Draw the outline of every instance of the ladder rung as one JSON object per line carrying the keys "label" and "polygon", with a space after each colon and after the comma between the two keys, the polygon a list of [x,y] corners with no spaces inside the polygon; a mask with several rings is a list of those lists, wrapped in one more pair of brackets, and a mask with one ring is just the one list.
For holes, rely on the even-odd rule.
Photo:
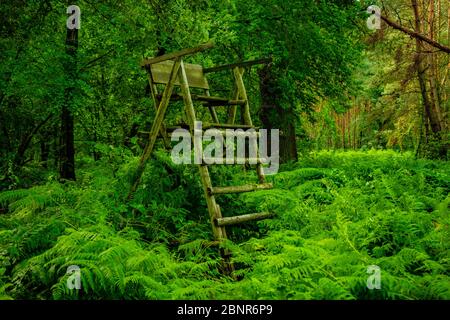
{"label": "ladder rung", "polygon": [[268,190],[273,188],[273,184],[271,183],[266,183],[262,184],[253,184],[237,186],[219,187],[213,187],[208,189],[208,191],[211,195],[222,194],[240,193],[251,192],[261,190]]}
{"label": "ladder rung", "polygon": [[[201,95],[191,94],[191,96],[192,100],[197,101],[205,102],[205,106],[226,106],[241,105],[245,105],[246,101],[247,100],[236,100],[220,97]],[[171,97],[171,100],[178,101],[183,99],[183,96],[181,94],[177,94],[173,93]],[[159,94],[155,96],[159,99],[161,99],[163,94]]]}
{"label": "ladder rung", "polygon": [[139,131],[137,135],[144,138],[148,138],[148,137],[150,134],[150,132],[146,131]]}
{"label": "ladder rung", "polygon": [[212,123],[204,123],[203,125],[203,129],[209,129],[213,128],[224,129],[257,129],[257,128],[251,125],[234,124],[230,124]]}
{"label": "ladder rung", "polygon": [[[206,165],[242,165],[247,164],[251,165],[264,164],[269,163],[268,159],[266,158],[239,158],[235,157],[230,159],[224,158],[203,158],[203,164]],[[221,162],[218,160],[222,160]]]}
{"label": "ladder rung", "polygon": [[206,100],[198,99],[204,103],[202,105],[206,107],[223,107],[228,106],[245,105],[246,101],[247,100],[227,100],[223,99],[211,100]]}
{"label": "ladder rung", "polygon": [[[249,137],[253,135],[259,138],[260,134],[257,130],[259,128],[252,126],[248,125],[234,124],[225,124],[207,123],[203,123],[202,126],[202,130],[215,129],[221,130],[232,129],[255,129],[255,131],[256,132],[232,132],[233,136],[239,137],[240,136]],[[169,133],[178,129],[184,129],[188,130],[190,129],[188,124],[177,124],[179,125],[165,127],[167,128],[166,129]],[[227,132],[225,131],[220,131],[225,134]]]}
{"label": "ladder rung", "polygon": [[256,221],[266,219],[271,217],[275,214],[268,212],[263,212],[261,213],[248,214],[244,215],[231,217],[216,218],[215,220],[215,224],[220,227],[225,226],[238,224],[243,223],[249,221]]}
{"label": "ladder rung", "polygon": [[[254,138],[258,138],[262,135],[258,131],[252,132],[243,132],[237,131],[230,133],[226,133],[226,129],[210,128],[203,128],[202,127],[203,131],[210,130],[216,130],[220,132],[224,137],[227,137],[227,134],[229,134],[231,138],[242,138],[247,139]],[[169,134],[174,131],[178,129],[184,129],[189,131],[189,127],[187,126],[176,126],[172,127],[167,127],[166,129]],[[143,132],[147,134],[149,133],[145,132]]]}
{"label": "ladder rung", "polygon": [[224,137],[237,138],[242,138],[247,139],[254,138],[258,138],[261,136],[260,132],[256,131],[252,132],[240,131],[233,131],[232,133],[228,133],[227,134],[226,129],[210,128],[203,129],[204,131],[209,130],[216,130],[220,132]]}
{"label": "ladder rung", "polygon": [[[244,132],[235,132],[232,134],[232,138],[233,138],[256,139],[260,137],[260,133],[256,132],[253,134],[248,133]],[[172,137],[173,132],[178,129],[184,129],[189,131],[190,130],[182,127],[169,127],[171,128],[167,128],[167,136]],[[137,134],[139,138],[144,138],[144,139],[149,137],[150,132],[141,131]],[[217,129],[220,133],[221,134],[226,137],[227,132],[222,129]],[[161,135],[159,133],[158,138],[161,138]],[[264,163],[263,161],[259,161],[259,163]]]}

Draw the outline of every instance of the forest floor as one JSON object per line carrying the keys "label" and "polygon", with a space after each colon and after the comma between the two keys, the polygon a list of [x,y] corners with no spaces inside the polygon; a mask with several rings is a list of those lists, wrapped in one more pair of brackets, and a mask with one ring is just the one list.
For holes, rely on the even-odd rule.
{"label": "forest floor", "polygon": [[[78,182],[60,184],[52,174],[27,167],[30,187],[0,192],[0,279],[0,298],[27,299],[396,299],[450,299],[450,166],[448,162],[418,160],[410,153],[401,154],[392,151],[344,152],[317,152],[301,157],[299,162],[282,166],[279,174],[267,178],[276,187],[272,190],[224,197],[219,200],[225,216],[269,210],[277,214],[275,218],[230,229],[230,241],[223,245],[232,251],[237,281],[221,274],[217,248],[210,246],[211,232],[204,199],[195,166],[175,166],[163,152],[157,152],[158,161],[151,161],[132,203],[127,204],[123,201],[129,188],[132,169],[136,167],[137,159],[117,150],[96,163],[87,156],[78,160]],[[231,167],[212,170],[214,185],[238,185],[255,178],[251,174]],[[74,275],[67,272],[69,266],[78,266],[82,289],[71,289],[69,284]],[[377,279],[381,287],[368,289],[367,282],[377,285]],[[47,183],[30,186],[40,179]]]}

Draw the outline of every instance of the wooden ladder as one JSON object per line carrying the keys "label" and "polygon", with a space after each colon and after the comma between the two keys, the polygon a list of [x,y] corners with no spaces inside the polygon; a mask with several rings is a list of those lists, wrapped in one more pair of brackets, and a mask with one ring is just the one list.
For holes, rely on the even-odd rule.
{"label": "wooden ladder", "polygon": [[[193,138],[197,119],[193,101],[198,101],[208,108],[213,122],[206,124],[203,129],[254,129],[250,113],[250,109],[247,94],[243,80],[244,68],[256,64],[270,63],[271,59],[262,59],[204,69],[198,65],[184,64],[182,57],[212,48],[212,44],[208,43],[200,46],[161,56],[144,60],[140,65],[147,70],[151,93],[156,109],[156,115],[151,129],[148,133],[148,140],[138,166],[135,180],[128,195],[128,199],[131,199],[138,186],[146,164],[152,153],[159,136],[163,139],[166,147],[170,146],[168,129],[163,122],[170,100],[183,100],[190,133]],[[230,217],[222,216],[221,209],[217,202],[216,197],[225,194],[239,193],[270,189],[274,186],[270,183],[266,183],[263,168],[263,162],[260,158],[253,162],[246,158],[244,162],[256,164],[256,170],[258,178],[258,183],[246,185],[221,187],[212,185],[210,174],[208,168],[211,164],[202,157],[202,162],[198,166],[201,180],[203,187],[214,237],[217,243],[227,239],[226,227],[246,222],[265,219],[273,215],[269,212],[263,212]],[[231,99],[219,97],[211,97],[209,93],[209,86],[205,74],[223,70],[233,70],[235,82],[235,90]],[[229,106],[227,123],[220,123],[215,108],[221,106]],[[221,253],[227,263],[227,268],[230,272],[234,268],[229,262],[229,252],[221,248]],[[204,95],[197,95],[191,94],[190,87],[204,89]],[[242,124],[235,124],[238,105],[241,107],[241,114]],[[157,84],[165,84],[163,94],[158,93]],[[173,94],[174,86],[179,86],[182,94]],[[253,150],[253,154],[258,154],[257,150]]]}

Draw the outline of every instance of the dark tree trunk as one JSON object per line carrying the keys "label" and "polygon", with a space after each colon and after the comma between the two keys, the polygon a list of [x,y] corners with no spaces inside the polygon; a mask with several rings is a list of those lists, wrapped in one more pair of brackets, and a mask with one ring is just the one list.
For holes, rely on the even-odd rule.
{"label": "dark tree trunk", "polygon": [[59,164],[60,148],[59,143],[60,143],[59,139],[60,135],[60,129],[59,122],[53,126],[52,129],[53,134],[52,147],[52,152],[53,168],[57,169]]}
{"label": "dark tree trunk", "polygon": [[261,100],[262,102],[259,117],[263,125],[263,128],[269,130],[268,148],[271,153],[270,138],[270,129],[280,129],[280,136],[279,151],[281,164],[290,161],[298,161],[296,138],[295,121],[295,115],[291,105],[286,109],[281,105],[282,97],[282,90],[279,86],[275,75],[270,64],[259,70]]}
{"label": "dark tree trunk", "polygon": [[[71,107],[73,103],[74,93],[75,89],[73,85],[75,83],[76,75],[76,60],[78,44],[78,29],[71,29],[67,28],[66,45],[66,51],[68,58],[65,67],[66,76],[71,84],[65,90],[65,100],[62,108],[61,119],[60,156],[59,154],[60,166],[60,178],[66,180],[76,180],[75,171],[75,166],[74,127],[74,119],[72,113]],[[69,5],[74,3],[70,1]]]}
{"label": "dark tree trunk", "polygon": [[[442,143],[441,131],[442,130],[438,115],[435,110],[431,99],[428,92],[426,72],[428,67],[425,63],[424,51],[425,49],[421,40],[416,37],[416,45],[417,55],[416,53],[415,61],[420,89],[426,118],[424,122],[426,127],[428,122],[431,130],[429,137],[428,138],[436,145],[431,147],[432,150],[430,156],[433,158],[445,158],[447,153],[447,146]],[[419,33],[423,33],[423,29],[420,16],[419,8],[417,0],[411,0],[411,4],[413,9],[415,20],[415,32]],[[429,146],[423,145],[421,147],[427,147]]]}

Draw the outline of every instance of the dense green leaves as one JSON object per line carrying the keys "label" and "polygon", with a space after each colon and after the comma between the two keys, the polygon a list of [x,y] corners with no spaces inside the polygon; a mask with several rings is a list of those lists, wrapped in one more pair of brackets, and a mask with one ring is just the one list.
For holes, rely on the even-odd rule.
{"label": "dense green leaves", "polygon": [[[391,152],[349,153],[321,152],[284,168],[280,174],[272,178],[276,189],[234,196],[223,203],[223,212],[237,214],[241,210],[271,210],[277,214],[276,218],[242,228],[233,228],[231,235],[237,241],[224,244],[232,251],[238,280],[234,281],[220,273],[220,259],[207,240],[212,238],[198,179],[190,167],[172,167],[162,158],[152,162],[143,181],[143,186],[129,208],[121,201],[124,191],[121,186],[128,178],[124,169],[136,161],[125,161],[113,176],[110,167],[86,165],[77,184],[62,186],[53,182],[26,190],[7,191],[0,194],[1,207],[9,211],[0,217],[0,267],[4,298],[111,299],[364,299],[450,299],[449,230],[449,169],[447,163],[414,160],[411,156]],[[253,178],[244,172],[226,168],[216,172],[217,183],[225,185],[233,179],[245,180]],[[81,269],[82,291],[68,290],[66,269],[71,265],[78,265]],[[376,264],[381,268],[382,290],[367,290],[367,267]]]}

